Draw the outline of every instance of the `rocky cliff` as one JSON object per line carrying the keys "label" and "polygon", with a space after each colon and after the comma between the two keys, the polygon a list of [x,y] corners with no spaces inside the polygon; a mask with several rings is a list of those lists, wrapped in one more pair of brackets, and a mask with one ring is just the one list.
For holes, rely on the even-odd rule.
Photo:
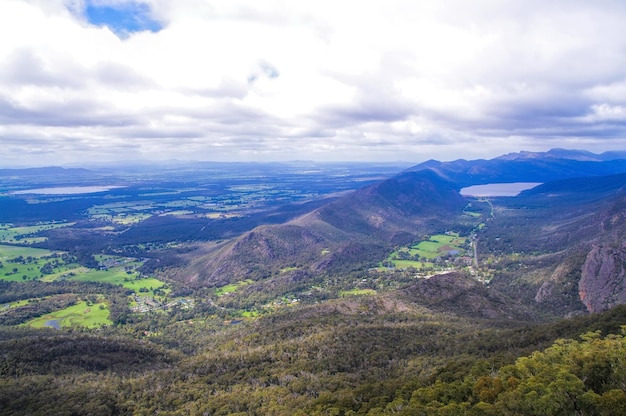
{"label": "rocky cliff", "polygon": [[600,312],[611,308],[617,305],[626,303],[626,283],[624,279],[626,272],[626,242],[620,246],[594,245],[589,253],[583,266],[581,279],[579,282],[579,292],[580,298],[590,312]]}

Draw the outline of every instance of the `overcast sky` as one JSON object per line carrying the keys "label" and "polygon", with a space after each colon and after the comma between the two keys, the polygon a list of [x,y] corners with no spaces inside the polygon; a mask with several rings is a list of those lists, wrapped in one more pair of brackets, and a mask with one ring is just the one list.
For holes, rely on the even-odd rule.
{"label": "overcast sky", "polygon": [[626,1],[620,0],[376,0],[214,0],[0,0],[0,163],[4,166],[61,165],[94,161],[175,159],[229,161],[332,160],[422,161],[427,159],[486,158],[518,150],[545,150],[555,147],[586,149],[596,152],[626,149]]}

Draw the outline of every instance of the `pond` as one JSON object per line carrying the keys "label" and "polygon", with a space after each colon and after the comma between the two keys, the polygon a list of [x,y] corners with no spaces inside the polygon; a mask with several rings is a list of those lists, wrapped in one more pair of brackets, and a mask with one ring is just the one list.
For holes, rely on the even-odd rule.
{"label": "pond", "polygon": [[45,328],[46,327],[50,327],[54,329],[59,330],[61,329],[61,325],[60,320],[56,319],[52,320],[49,320],[44,323]]}
{"label": "pond", "polygon": [[516,196],[523,191],[531,189],[543,183],[529,182],[516,182],[514,183],[499,183],[480,185],[469,186],[461,189],[460,193],[465,196],[484,197]]}

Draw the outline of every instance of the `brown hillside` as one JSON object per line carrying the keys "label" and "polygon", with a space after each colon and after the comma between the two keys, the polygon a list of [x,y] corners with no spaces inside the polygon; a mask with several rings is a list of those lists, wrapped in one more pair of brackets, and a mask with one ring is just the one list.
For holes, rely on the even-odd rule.
{"label": "brown hillside", "polygon": [[431,171],[406,173],[356,191],[296,219],[280,225],[258,227],[238,238],[202,256],[190,255],[190,265],[184,269],[176,271],[173,277],[194,285],[216,286],[249,278],[256,280],[270,277],[287,269],[305,269],[318,272],[339,268],[343,270],[377,263],[396,244],[411,242],[420,234],[443,230],[455,221],[465,202],[453,184],[445,181]]}

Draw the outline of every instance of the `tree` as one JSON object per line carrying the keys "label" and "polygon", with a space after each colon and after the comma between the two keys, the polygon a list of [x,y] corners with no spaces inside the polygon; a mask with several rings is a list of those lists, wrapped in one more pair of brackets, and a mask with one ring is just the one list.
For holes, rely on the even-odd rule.
{"label": "tree", "polygon": [[[615,409],[626,408],[626,401],[621,401],[626,395],[622,389],[626,384],[626,340],[623,335],[611,335],[602,339],[597,331],[581,336],[582,341],[568,340],[559,340],[551,347],[542,352],[536,352],[530,356],[518,359],[514,365],[502,367],[497,376],[480,378],[474,385],[474,392],[478,394],[479,399],[487,402],[493,401],[501,414],[550,415],[619,414],[613,413]],[[502,388],[501,379],[516,380]]]}

